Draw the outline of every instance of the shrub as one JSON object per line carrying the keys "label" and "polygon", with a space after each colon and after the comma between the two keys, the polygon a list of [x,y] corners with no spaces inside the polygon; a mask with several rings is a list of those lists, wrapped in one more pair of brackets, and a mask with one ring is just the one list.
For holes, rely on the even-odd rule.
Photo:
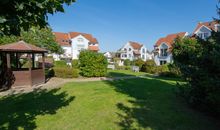
{"label": "shrub", "polygon": [[107,72],[107,60],[105,56],[103,54],[90,51],[86,50],[85,51],[81,51],[80,55],[79,56],[79,63],[80,61],[79,67],[81,71],[82,76],[89,77],[99,77],[106,76]]}
{"label": "shrub", "polygon": [[142,67],[145,62],[141,59],[138,59],[133,61],[134,65],[139,67],[140,69]]}
{"label": "shrub", "polygon": [[55,61],[54,64],[55,67],[67,67],[67,65],[66,61],[62,60],[58,61]]}
{"label": "shrub", "polygon": [[125,68],[123,69],[127,70],[131,70],[131,66],[125,66]]}
{"label": "shrub", "polygon": [[156,71],[156,65],[154,61],[155,60],[149,60],[147,61],[142,65],[141,70],[143,72],[154,74]]}
{"label": "shrub", "polygon": [[126,66],[130,66],[131,65],[131,61],[128,59],[127,58],[124,62],[125,67]]}
{"label": "shrub", "polygon": [[79,61],[77,59],[73,59],[75,60],[72,60],[72,67],[74,68],[78,68],[79,66]]}
{"label": "shrub", "polygon": [[65,67],[55,67],[53,68],[54,70],[55,76],[61,78],[77,78],[79,75],[79,73],[77,69]]}
{"label": "shrub", "polygon": [[162,73],[169,72],[169,69],[167,64],[159,66],[156,66],[156,71],[154,72],[160,75]]}
{"label": "shrub", "polygon": [[169,64],[168,66],[170,74],[171,72],[173,76],[176,77],[180,77],[181,76],[181,72],[179,68],[174,64]]}

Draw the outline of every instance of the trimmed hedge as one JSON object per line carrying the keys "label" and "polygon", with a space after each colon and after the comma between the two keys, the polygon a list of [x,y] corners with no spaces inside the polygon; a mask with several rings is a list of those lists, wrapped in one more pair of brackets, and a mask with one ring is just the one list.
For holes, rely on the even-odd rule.
{"label": "trimmed hedge", "polygon": [[54,61],[54,66],[57,67],[67,67],[67,62],[63,60],[59,60],[61,61]]}
{"label": "trimmed hedge", "polygon": [[54,67],[53,69],[56,77],[63,78],[75,78],[79,77],[79,71],[77,69],[65,67]]}
{"label": "trimmed hedge", "polygon": [[107,60],[105,56],[103,54],[90,51],[86,50],[83,51],[82,50],[79,56],[79,67],[81,71],[81,75],[87,77],[99,77],[106,76],[107,74],[107,64],[108,66]]}

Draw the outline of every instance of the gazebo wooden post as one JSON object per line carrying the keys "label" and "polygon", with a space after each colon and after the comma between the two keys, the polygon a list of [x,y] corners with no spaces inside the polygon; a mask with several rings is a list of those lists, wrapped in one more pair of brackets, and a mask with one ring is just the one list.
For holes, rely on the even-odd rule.
{"label": "gazebo wooden post", "polygon": [[7,68],[10,69],[11,68],[10,57],[10,53],[6,53],[7,63]]}
{"label": "gazebo wooden post", "polygon": [[18,60],[19,56],[18,58],[18,53],[14,53],[16,54],[16,69],[20,68],[19,67],[19,58]]}
{"label": "gazebo wooden post", "polygon": [[28,53],[28,64],[29,66],[28,65],[29,69],[30,82],[30,86],[32,86],[32,66],[31,59],[32,61],[31,56],[31,55],[32,54]]}
{"label": "gazebo wooden post", "polygon": [[32,67],[34,70],[35,66],[35,55],[36,54],[32,53]]}
{"label": "gazebo wooden post", "polygon": [[45,78],[45,55],[46,54],[42,53],[42,70],[43,68],[44,80]]}

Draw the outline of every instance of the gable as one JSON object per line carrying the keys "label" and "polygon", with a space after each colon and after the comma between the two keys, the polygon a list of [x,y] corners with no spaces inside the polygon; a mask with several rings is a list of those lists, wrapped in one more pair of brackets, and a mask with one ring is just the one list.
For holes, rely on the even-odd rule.
{"label": "gable", "polygon": [[89,40],[84,37],[85,36],[79,35],[75,37],[71,39],[71,40],[75,42],[80,42],[77,40],[82,39],[83,39],[83,43],[86,43],[84,42],[89,43]]}
{"label": "gable", "polygon": [[208,32],[208,33],[212,31],[212,30],[205,26],[201,26],[195,33],[195,34],[200,33]]}

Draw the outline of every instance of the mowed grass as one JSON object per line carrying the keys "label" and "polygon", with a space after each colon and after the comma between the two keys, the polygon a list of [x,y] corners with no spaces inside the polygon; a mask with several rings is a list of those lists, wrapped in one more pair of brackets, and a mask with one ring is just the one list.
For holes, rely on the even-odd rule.
{"label": "mowed grass", "polygon": [[212,118],[190,108],[178,98],[176,97],[174,92],[176,81],[160,79],[146,77],[146,78],[112,81],[89,82],[77,83],[68,83],[60,89],[49,90],[47,91],[40,91],[27,94],[23,94],[14,96],[4,97],[0,99],[0,129],[11,129],[13,130],[20,129],[59,130],[118,130],[122,129],[165,130],[218,130],[220,126],[218,121]]}

